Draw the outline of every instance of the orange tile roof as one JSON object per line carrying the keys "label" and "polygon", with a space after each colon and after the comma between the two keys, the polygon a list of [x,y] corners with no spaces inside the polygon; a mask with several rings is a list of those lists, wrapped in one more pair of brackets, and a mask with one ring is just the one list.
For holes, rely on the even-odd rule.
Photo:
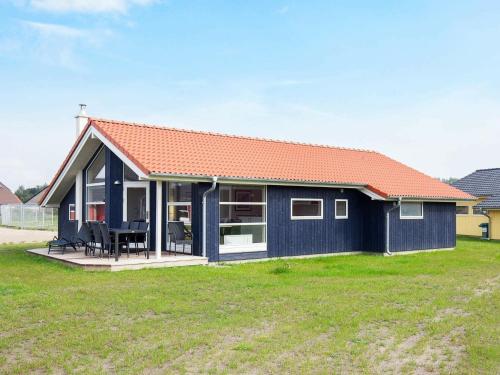
{"label": "orange tile roof", "polygon": [[398,197],[440,199],[472,199],[472,196],[415,170],[380,153],[372,151],[288,142],[177,129],[100,119],[91,119],[88,126],[93,126],[99,131],[147,175],[156,174],[184,175],[209,177],[213,176],[244,179],[275,180],[293,182],[364,185],[369,189],[385,197]]}

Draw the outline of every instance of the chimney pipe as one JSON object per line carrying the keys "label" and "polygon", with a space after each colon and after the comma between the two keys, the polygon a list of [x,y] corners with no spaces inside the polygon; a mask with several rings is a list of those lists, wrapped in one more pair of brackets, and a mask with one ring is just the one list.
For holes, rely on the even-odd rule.
{"label": "chimney pipe", "polygon": [[86,104],[79,104],[80,108],[80,110],[77,116],[75,116],[76,122],[76,137],[78,138],[83,130],[87,124],[88,120],[88,116],[86,112]]}

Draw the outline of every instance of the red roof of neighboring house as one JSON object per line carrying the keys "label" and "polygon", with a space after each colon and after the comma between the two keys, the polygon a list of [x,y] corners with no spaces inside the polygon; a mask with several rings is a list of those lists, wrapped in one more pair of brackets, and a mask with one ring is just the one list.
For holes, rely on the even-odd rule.
{"label": "red roof of neighboring house", "polygon": [[10,189],[0,182],[0,205],[5,204],[17,204],[22,203],[20,199],[14,194],[10,191]]}
{"label": "red roof of neighboring house", "polygon": [[187,175],[201,177],[219,176],[218,177],[310,183],[347,184],[360,184],[385,197],[396,197],[442,199],[472,199],[472,196],[438,180],[430,177],[377,152],[371,151],[297,143],[168,128],[100,119],[90,119],[88,126],[93,126],[147,175],[158,174]]}

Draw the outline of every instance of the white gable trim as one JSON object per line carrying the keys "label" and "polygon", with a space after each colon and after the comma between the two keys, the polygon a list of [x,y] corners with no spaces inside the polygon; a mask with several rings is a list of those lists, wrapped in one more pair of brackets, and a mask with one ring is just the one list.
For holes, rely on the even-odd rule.
{"label": "white gable trim", "polygon": [[[97,138],[126,164],[138,175],[140,179],[146,179],[147,177],[136,165],[117,148],[100,132],[91,125],[80,140],[75,150],[54,183],[51,186],[41,205],[43,206],[47,206],[47,202],[51,199],[55,190],[57,189],[68,172],[74,164],[84,145],[91,138]],[[59,206],[57,205],[49,205],[52,207]]]}
{"label": "white gable trim", "polygon": [[379,195],[372,191],[364,187],[358,190],[362,191],[361,192],[368,196],[373,200],[380,200],[384,201],[387,199]]}
{"label": "white gable trim", "polygon": [[90,137],[91,136],[90,127],[81,139],[75,150],[59,175],[56,180],[51,186],[44,199],[41,204],[41,206],[47,206],[47,202],[49,201],[52,196],[54,192],[58,187],[66,174],[74,163],[83,146]]}

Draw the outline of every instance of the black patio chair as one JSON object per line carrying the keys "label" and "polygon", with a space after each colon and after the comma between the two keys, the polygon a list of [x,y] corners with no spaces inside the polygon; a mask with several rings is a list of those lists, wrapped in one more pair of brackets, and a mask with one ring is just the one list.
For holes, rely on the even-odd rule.
{"label": "black patio chair", "polygon": [[184,222],[180,221],[177,221],[168,223],[169,245],[169,250],[172,251],[172,243],[174,243],[174,256],[177,252],[177,244],[182,245],[182,252],[185,253],[185,246],[189,244],[192,250],[192,234],[185,226]]}
{"label": "black patio chair", "polygon": [[[108,225],[105,223],[98,223],[102,238],[102,247],[101,252],[102,254],[106,250],[108,254],[108,258],[109,260],[111,254],[114,252],[115,248],[115,243],[114,236],[112,237],[109,230]],[[127,246],[128,242],[124,242],[120,241],[118,244],[119,248],[123,247],[127,247],[128,253],[129,256],[129,253],[128,246]]]}
{"label": "black patio chair", "polygon": [[100,257],[102,253],[102,236],[98,222],[90,222],[90,227],[93,239],[93,240],[92,244],[94,256],[95,254],[95,250],[98,249],[100,250]]}
{"label": "black patio chair", "polygon": [[[145,233],[135,233],[134,238],[137,254],[139,254],[139,252],[144,251],[144,253],[145,257],[149,258],[149,247],[147,243],[147,232],[150,224],[144,221],[136,221],[135,227],[134,229],[141,231]],[[141,244],[142,248],[138,246]]]}
{"label": "black patio chair", "polygon": [[85,248],[85,255],[89,255],[92,251],[95,255],[95,249],[93,246],[93,238],[91,230],[89,224],[84,222],[85,223],[82,223],[81,227],[76,237],[76,242],[78,246],[84,246]]}

